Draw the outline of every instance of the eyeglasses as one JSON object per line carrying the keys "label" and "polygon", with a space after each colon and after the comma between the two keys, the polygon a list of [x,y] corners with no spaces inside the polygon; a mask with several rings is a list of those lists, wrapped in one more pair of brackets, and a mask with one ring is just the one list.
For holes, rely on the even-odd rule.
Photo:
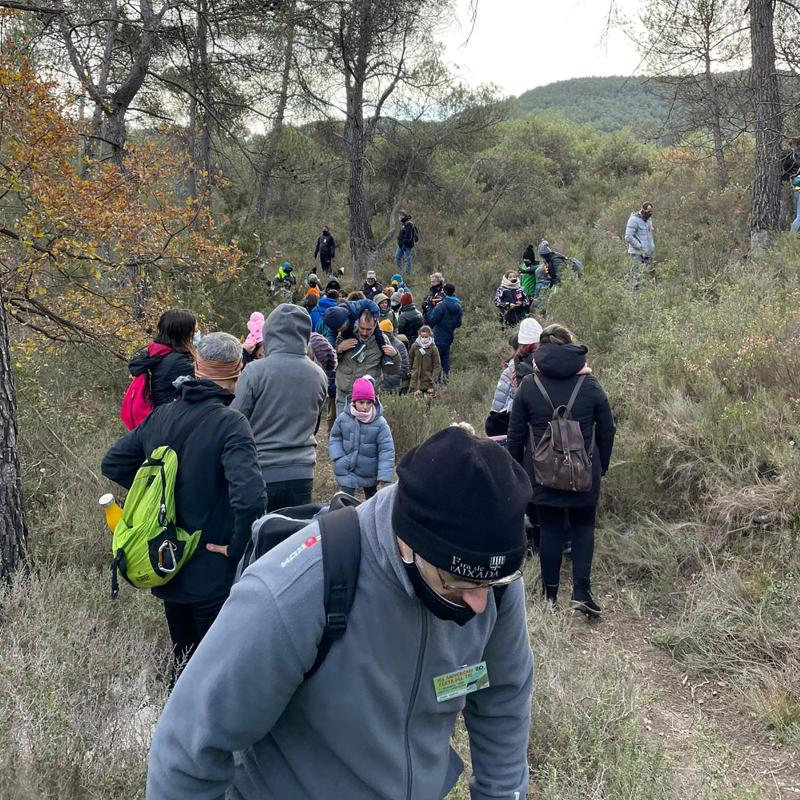
{"label": "eyeglasses", "polygon": [[[522,578],[522,573],[519,569],[507,576],[493,580],[482,581],[460,580],[456,579],[455,583],[451,578],[451,574],[444,571],[429,562],[424,561],[417,553],[414,553],[414,561],[424,580],[425,576],[424,565],[429,565],[435,569],[442,588],[448,591],[460,592],[497,587],[506,586]],[[435,590],[435,587],[430,587]]]}

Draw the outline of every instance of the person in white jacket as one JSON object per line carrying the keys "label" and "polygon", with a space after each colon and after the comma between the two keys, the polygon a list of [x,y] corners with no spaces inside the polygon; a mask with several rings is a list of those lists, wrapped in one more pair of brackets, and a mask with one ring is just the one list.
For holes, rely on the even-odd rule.
{"label": "person in white jacket", "polygon": [[629,271],[630,288],[634,292],[639,292],[642,268],[651,266],[655,247],[652,222],[653,206],[651,202],[644,202],[639,211],[631,214],[626,225],[625,240],[628,246],[627,252],[632,262]]}

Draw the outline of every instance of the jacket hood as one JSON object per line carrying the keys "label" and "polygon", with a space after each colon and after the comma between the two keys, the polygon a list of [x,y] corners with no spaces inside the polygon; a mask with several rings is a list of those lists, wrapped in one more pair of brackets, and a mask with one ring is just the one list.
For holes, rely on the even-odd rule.
{"label": "jacket hood", "polygon": [[548,343],[540,346],[533,354],[534,361],[539,371],[546,376],[556,378],[567,378],[575,375],[585,366],[588,349],[585,345],[559,345]]}
{"label": "jacket hood", "polygon": [[443,299],[445,302],[449,301],[454,302],[460,305],[460,299],[457,297],[453,295],[445,295]]}
{"label": "jacket hood", "polygon": [[159,360],[174,350],[168,345],[155,342],[150,342],[147,347],[135,356],[129,363],[129,370],[131,375],[135,377],[151,369],[157,364]]}
{"label": "jacket hood", "polygon": [[317,307],[324,315],[324,311],[337,305],[337,300],[328,297],[324,295],[318,301]]}
{"label": "jacket hood", "polygon": [[199,403],[211,399],[215,399],[220,401],[227,406],[232,402],[235,396],[231,391],[223,388],[212,381],[204,378],[184,380],[180,385],[178,397],[188,403]]}
{"label": "jacket hood", "polygon": [[304,309],[288,303],[283,303],[276,307],[270,314],[265,323],[264,330],[265,352],[267,357],[273,354],[282,353],[305,357],[311,333],[311,320],[308,312]]}

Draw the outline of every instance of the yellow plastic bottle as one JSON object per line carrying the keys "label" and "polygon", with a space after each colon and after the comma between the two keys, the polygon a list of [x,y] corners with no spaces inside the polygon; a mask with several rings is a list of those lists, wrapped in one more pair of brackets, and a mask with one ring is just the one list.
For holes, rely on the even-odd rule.
{"label": "yellow plastic bottle", "polygon": [[99,498],[99,504],[104,512],[106,521],[112,533],[123,515],[123,510],[116,502],[113,494],[107,493]]}

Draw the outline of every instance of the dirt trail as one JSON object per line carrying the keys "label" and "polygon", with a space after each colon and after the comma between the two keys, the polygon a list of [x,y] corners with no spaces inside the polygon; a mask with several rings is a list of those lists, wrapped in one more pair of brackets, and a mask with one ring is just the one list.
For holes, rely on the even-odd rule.
{"label": "dirt trail", "polygon": [[629,662],[639,685],[652,699],[645,710],[646,725],[655,740],[660,742],[675,765],[677,774],[676,798],[710,798],[727,796],[731,789],[735,797],[750,796],[773,800],[800,800],[800,754],[777,741],[757,718],[738,708],[736,695],[723,679],[691,681],[678,664],[652,642],[653,636],[664,626],[663,618],[638,617],[620,597],[605,595],[603,620],[589,622],[577,617],[573,629],[573,641],[603,661],[621,654]]}

